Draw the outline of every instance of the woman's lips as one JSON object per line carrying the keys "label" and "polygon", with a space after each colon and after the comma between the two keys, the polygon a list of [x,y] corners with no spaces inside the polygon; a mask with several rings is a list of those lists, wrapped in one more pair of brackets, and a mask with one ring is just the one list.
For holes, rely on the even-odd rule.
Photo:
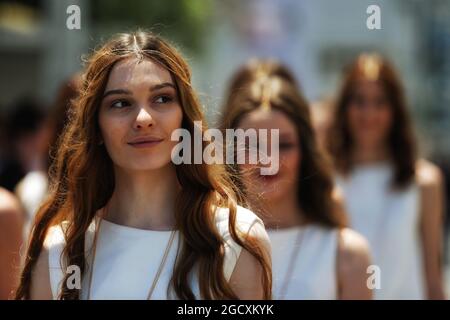
{"label": "woman's lips", "polygon": [[131,146],[137,148],[147,148],[152,147],[158,144],[163,141],[162,139],[160,140],[153,140],[145,141],[133,142],[127,143]]}

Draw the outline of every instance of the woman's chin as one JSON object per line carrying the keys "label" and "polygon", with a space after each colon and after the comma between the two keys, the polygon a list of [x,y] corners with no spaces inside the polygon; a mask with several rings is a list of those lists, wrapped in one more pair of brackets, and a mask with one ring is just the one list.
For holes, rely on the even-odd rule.
{"label": "woman's chin", "polygon": [[152,160],[142,161],[131,161],[127,163],[126,168],[127,169],[133,171],[143,171],[141,172],[159,170],[167,167],[171,162],[155,159],[150,159]]}

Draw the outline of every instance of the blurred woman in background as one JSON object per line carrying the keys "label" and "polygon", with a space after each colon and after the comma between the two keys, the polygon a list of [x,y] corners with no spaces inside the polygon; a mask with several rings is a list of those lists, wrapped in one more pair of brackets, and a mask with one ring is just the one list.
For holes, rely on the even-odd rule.
{"label": "blurred woman in background", "polygon": [[338,174],[337,181],[343,192],[346,208],[349,214],[351,227],[363,234],[368,240],[372,249],[374,262],[380,269],[380,288],[374,292],[377,299],[439,299],[444,298],[442,272],[442,241],[443,187],[442,175],[439,169],[429,162],[417,158],[416,143],[400,80],[393,68],[385,59],[375,54],[363,54],[354,61],[345,75],[342,88],[338,96],[327,143]]}
{"label": "blurred woman in background", "polygon": [[61,136],[64,128],[67,124],[67,119],[72,100],[75,99],[81,86],[81,75],[75,74],[67,81],[63,82],[58,91],[55,102],[43,121],[40,131],[39,139],[35,141],[35,145],[41,146],[39,148],[35,147],[32,149],[35,158],[39,159],[40,165],[35,167],[28,171],[24,177],[18,182],[15,188],[15,193],[24,209],[26,216],[25,229],[24,227],[25,238],[28,238],[36,213],[48,194],[49,167],[56,156],[58,148],[58,140]]}
{"label": "blurred woman in background", "polygon": [[290,71],[278,63],[270,60],[253,60],[243,67],[233,76],[227,96],[221,124],[222,129],[279,129],[279,151],[280,169],[275,175],[260,175],[260,165],[243,164],[230,167],[237,184],[249,198],[252,209],[260,214],[268,230],[272,245],[273,269],[273,294],[275,299],[371,299],[371,292],[366,283],[367,277],[366,270],[370,263],[369,250],[364,238],[346,227],[345,215],[333,190],[333,183],[329,165],[319,150],[313,130],[308,107]]}
{"label": "blurred woman in background", "polygon": [[39,170],[45,170],[47,157],[45,152],[48,148],[47,130],[45,125],[46,113],[45,109],[35,98],[23,97],[11,106],[5,121],[5,149],[3,152],[3,165],[0,172],[0,185],[9,191],[14,192],[20,180],[29,172]]}
{"label": "blurred woman in background", "polygon": [[[20,285],[16,293],[16,299],[238,299],[271,299],[270,244],[262,222],[254,213],[237,205],[237,196],[223,165],[172,163],[171,154],[177,142],[171,139],[173,131],[182,128],[194,135],[194,121],[205,121],[192,85],[189,67],[177,51],[165,41],[151,33],[138,32],[117,35],[93,54],[88,63],[80,92],[74,103],[68,125],[61,138],[51,172],[50,195],[38,212],[27,253]],[[79,285],[69,286],[72,273],[67,271],[69,266],[78,268],[82,280]]]}

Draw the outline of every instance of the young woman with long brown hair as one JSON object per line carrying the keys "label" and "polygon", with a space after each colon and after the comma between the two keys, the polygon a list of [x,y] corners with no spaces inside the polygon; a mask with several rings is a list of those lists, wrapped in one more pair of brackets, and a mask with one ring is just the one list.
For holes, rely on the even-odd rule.
{"label": "young woman with long brown hair", "polygon": [[[146,32],[117,35],[94,53],[88,62],[81,91],[72,106],[69,123],[60,140],[57,154],[52,166],[49,197],[38,212],[30,240],[20,285],[16,294],[16,299],[200,299],[270,299],[271,295],[270,245],[261,220],[250,211],[237,205],[237,196],[224,166],[200,164],[174,164],[171,160],[172,149],[177,142],[171,140],[171,134],[180,127],[193,133],[195,121],[204,121],[199,103],[191,86],[190,72],[186,63],[176,50],[161,38]],[[78,270],[82,277],[81,288],[74,277]]]}
{"label": "young woman with long brown hair", "polygon": [[436,166],[426,161],[417,158],[416,144],[401,82],[394,69],[387,60],[376,54],[362,54],[351,64],[344,77],[342,88],[337,98],[332,123],[329,130],[328,147],[338,173],[337,181],[343,192],[352,227],[367,237],[373,252],[374,264],[380,268],[380,288],[375,291],[375,297],[381,299],[406,299],[443,298],[442,273],[442,231],[443,205],[442,174]]}
{"label": "young woman with long brown hair", "polygon": [[275,299],[371,299],[371,290],[366,286],[367,278],[366,270],[370,262],[369,251],[364,238],[346,227],[345,215],[334,192],[330,167],[318,147],[312,126],[308,106],[297,86],[296,81],[287,68],[273,60],[253,60],[239,70],[232,79],[221,121],[222,128],[229,128],[279,130],[279,171],[274,175],[261,175],[259,165],[242,164],[230,166],[237,185],[246,193],[254,210],[258,212],[266,225],[272,245],[273,269],[273,293]]}

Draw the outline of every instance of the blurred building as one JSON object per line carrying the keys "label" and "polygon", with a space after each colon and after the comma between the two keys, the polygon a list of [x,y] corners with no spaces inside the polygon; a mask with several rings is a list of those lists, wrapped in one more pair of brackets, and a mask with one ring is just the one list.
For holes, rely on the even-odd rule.
{"label": "blurred building", "polygon": [[[234,70],[252,56],[266,57],[271,56],[279,58],[294,70],[307,97],[312,100],[333,96],[339,85],[343,67],[363,51],[377,51],[387,56],[395,65],[402,75],[408,96],[408,100],[419,128],[423,152],[428,155],[450,157],[450,140],[446,138],[450,130],[450,0],[421,1],[417,0],[344,0],[340,1],[320,0],[256,0],[216,2],[215,20],[207,48],[207,61],[203,60],[199,64],[208,63],[202,77],[204,90],[211,94],[212,106],[220,106],[224,86]],[[381,30],[370,30],[366,27],[367,7],[372,4],[378,4],[381,10]]]}

